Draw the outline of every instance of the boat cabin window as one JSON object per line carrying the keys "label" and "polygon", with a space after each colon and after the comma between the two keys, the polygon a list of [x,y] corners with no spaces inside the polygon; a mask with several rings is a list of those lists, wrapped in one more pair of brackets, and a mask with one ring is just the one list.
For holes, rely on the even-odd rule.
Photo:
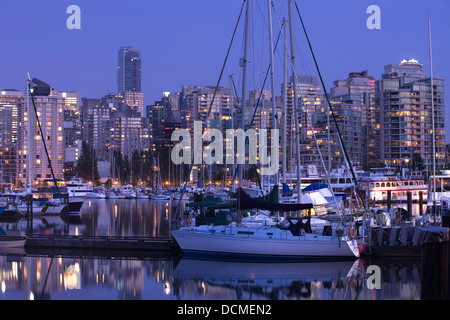
{"label": "boat cabin window", "polygon": [[390,187],[391,185],[390,181],[389,183],[388,181],[386,184],[386,187]]}
{"label": "boat cabin window", "polygon": [[380,187],[380,183],[377,182],[376,185],[376,187]]}
{"label": "boat cabin window", "polygon": [[385,187],[385,183],[383,181],[381,184],[381,187]]}

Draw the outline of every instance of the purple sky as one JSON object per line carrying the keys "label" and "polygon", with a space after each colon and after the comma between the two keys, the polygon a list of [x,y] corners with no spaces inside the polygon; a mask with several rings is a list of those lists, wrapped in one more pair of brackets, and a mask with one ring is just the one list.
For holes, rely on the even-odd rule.
{"label": "purple sky", "polygon": [[[118,49],[122,46],[133,46],[142,51],[142,87],[145,94],[145,103],[150,104],[161,98],[163,91],[179,91],[182,85],[215,85],[217,81],[241,5],[243,0],[173,0],[163,1],[149,0],[111,1],[63,0],[48,0],[40,1],[23,0],[19,1],[2,1],[0,8],[1,49],[0,54],[0,88],[24,89],[27,72],[61,90],[78,90],[81,97],[99,98],[107,93],[117,91],[116,74]],[[319,0],[296,0],[306,24],[328,91],[334,80],[346,78],[349,72],[368,70],[370,75],[379,78],[386,64],[400,63],[403,58],[414,58],[424,65],[424,71],[429,74],[427,17],[431,19],[432,29],[434,76],[446,79],[446,100],[450,102],[450,68],[447,61],[450,57],[450,0]],[[250,48],[249,89],[260,87],[269,62],[266,0],[253,0],[251,41]],[[317,75],[300,26],[298,16],[294,13],[297,48],[297,74]],[[243,53],[243,16],[221,84],[228,87],[228,76],[233,73],[238,86],[242,75],[237,61]],[[81,8],[81,30],[70,30],[66,28],[67,7],[74,4]],[[378,5],[381,9],[381,30],[369,30],[365,24],[369,16],[366,12],[368,5]],[[276,11],[274,15],[274,36],[278,36],[279,28],[275,15],[280,20],[287,15],[287,0],[274,0]],[[274,59],[278,94],[282,77],[282,44]],[[450,128],[447,126],[447,137],[450,137]],[[270,81],[265,87],[270,90]]]}

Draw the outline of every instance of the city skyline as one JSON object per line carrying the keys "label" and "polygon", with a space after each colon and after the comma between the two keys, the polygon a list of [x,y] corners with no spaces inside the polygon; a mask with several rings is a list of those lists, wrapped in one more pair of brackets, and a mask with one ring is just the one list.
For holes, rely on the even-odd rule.
{"label": "city skyline", "polygon": [[[142,52],[142,90],[145,94],[145,106],[161,99],[164,91],[178,92],[182,85],[215,85],[226,53],[242,2],[237,0],[224,3],[213,3],[197,0],[192,3],[176,2],[165,3],[137,1],[131,4],[117,1],[92,3],[80,0],[76,3],[81,9],[81,30],[70,30],[65,26],[68,15],[65,10],[71,3],[63,1],[42,8],[36,3],[25,1],[26,6],[15,3],[6,3],[0,15],[0,27],[4,32],[4,41],[16,50],[3,50],[0,54],[0,65],[4,75],[0,77],[0,88],[23,90],[27,73],[50,83],[58,90],[75,90],[80,92],[80,97],[99,98],[108,93],[117,93],[117,50],[124,46],[132,46]],[[379,0],[374,2],[364,1],[330,1],[320,4],[308,1],[298,3],[315,51],[327,89],[331,88],[333,81],[346,78],[349,73],[367,70],[370,76],[380,78],[385,64],[400,63],[403,58],[416,58],[423,66],[424,72],[429,74],[428,35],[427,18],[431,19],[433,47],[434,77],[450,79],[450,71],[445,64],[450,49],[445,36],[450,30],[450,24],[446,21],[445,8],[450,8],[450,4],[444,0],[425,3],[418,1],[398,1],[394,4],[387,1]],[[253,1],[251,70],[249,90],[260,88],[262,84],[263,70],[267,69],[268,59],[266,37],[266,1]],[[298,17],[294,14],[294,23],[299,54],[296,74],[316,76],[315,68],[306,47]],[[241,52],[243,21],[242,17],[221,85],[228,86],[227,75],[232,74],[239,80],[241,71],[238,62]],[[369,30],[366,26],[366,21],[370,15],[365,12],[370,4],[377,4],[381,9],[381,30]],[[287,1],[275,2],[274,36],[280,31],[277,20],[286,17]],[[275,60],[277,84],[281,83],[282,65],[280,49]],[[39,32],[28,32],[34,25]],[[280,96],[280,85],[276,85],[276,93]],[[318,11],[323,19],[316,19]],[[447,138],[450,132],[447,121]],[[447,102],[449,94],[450,90],[446,90]],[[264,89],[271,89],[267,83]]]}

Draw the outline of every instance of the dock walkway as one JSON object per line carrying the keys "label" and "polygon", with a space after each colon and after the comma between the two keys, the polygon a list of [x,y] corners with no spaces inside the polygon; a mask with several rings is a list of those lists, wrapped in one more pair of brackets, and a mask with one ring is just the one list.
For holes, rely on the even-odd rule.
{"label": "dock walkway", "polygon": [[82,236],[60,235],[31,235],[25,237],[25,248],[50,248],[67,249],[100,250],[123,250],[138,251],[142,250],[155,251],[178,251],[179,247],[173,238],[145,237],[129,237],[107,236]]}

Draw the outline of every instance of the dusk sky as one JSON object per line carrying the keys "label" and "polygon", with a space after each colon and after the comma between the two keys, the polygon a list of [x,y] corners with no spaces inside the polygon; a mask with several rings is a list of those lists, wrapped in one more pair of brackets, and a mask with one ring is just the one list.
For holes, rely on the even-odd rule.
{"label": "dusk sky", "polygon": [[[0,24],[2,49],[0,53],[0,89],[24,89],[27,72],[48,83],[58,90],[78,90],[81,97],[98,98],[117,91],[117,57],[120,46],[132,46],[142,51],[142,84],[146,105],[160,99],[164,91],[179,91],[182,85],[216,85],[235,24],[242,4],[242,0],[201,0],[183,1],[179,0],[157,1],[152,0],[108,1],[64,0],[22,1],[2,1],[0,9]],[[428,31],[427,17],[431,19],[433,47],[434,76],[446,79],[446,104],[450,101],[450,69],[447,62],[450,57],[450,0],[296,0],[308,31],[328,91],[334,80],[347,78],[349,72],[366,70],[378,80],[386,64],[400,63],[403,58],[414,58],[423,64],[424,72],[429,74]],[[267,0],[253,0],[250,50],[249,89],[261,87],[265,71],[269,65],[267,14]],[[297,74],[317,75],[296,11],[294,16],[297,50]],[[238,59],[242,56],[244,17],[243,15],[221,84],[228,87],[228,76],[234,74],[236,85],[240,85],[242,71]],[[69,30],[65,24],[69,16],[66,12],[69,5],[78,5],[81,10],[81,30]],[[370,5],[378,5],[381,10],[381,30],[369,30],[365,23],[370,16],[366,11]],[[287,19],[287,0],[274,0],[274,37],[280,32],[277,20]],[[282,78],[282,42],[275,56],[276,88],[279,95]],[[447,122],[447,142],[450,142],[450,127]],[[270,90],[270,81],[264,87]]]}

